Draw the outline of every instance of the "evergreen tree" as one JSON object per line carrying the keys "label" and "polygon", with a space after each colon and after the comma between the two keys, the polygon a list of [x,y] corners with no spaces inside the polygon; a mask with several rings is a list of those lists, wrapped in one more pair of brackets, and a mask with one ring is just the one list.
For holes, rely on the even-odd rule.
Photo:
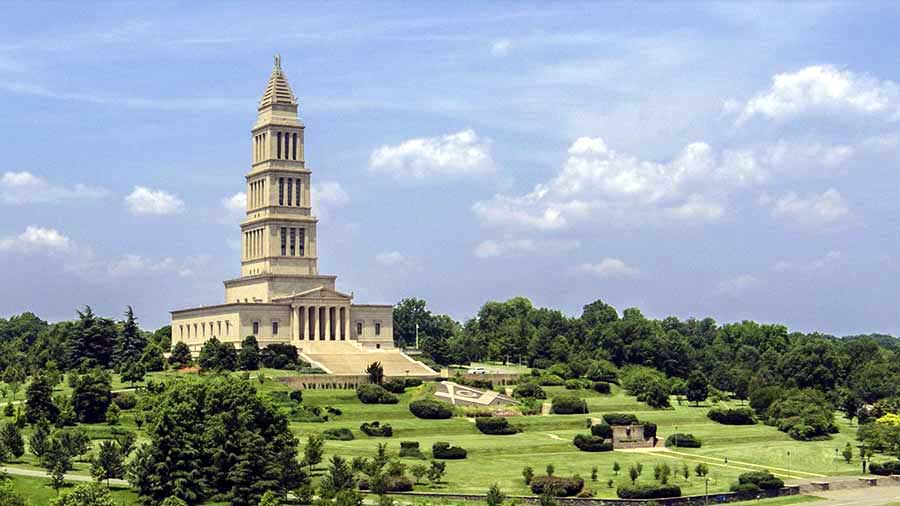
{"label": "evergreen tree", "polygon": [[178,341],[172,348],[171,354],[169,358],[169,362],[174,369],[180,369],[192,365],[193,359],[189,347],[184,342]]}
{"label": "evergreen tree", "polygon": [[231,484],[230,497],[233,506],[254,506],[258,504],[262,495],[268,491],[279,489],[279,475],[277,463],[268,460],[265,440],[257,433],[250,431],[243,431],[238,437],[238,443],[241,448],[237,464],[231,468],[228,474],[228,480]]}
{"label": "evergreen tree", "polygon": [[92,459],[91,468],[91,473],[97,481],[101,481],[106,480],[108,488],[110,479],[121,479],[124,475],[125,470],[124,463],[124,456],[119,445],[111,441],[107,440],[101,442],[99,446],[97,455]]}
{"label": "evergreen tree", "polygon": [[121,325],[121,330],[117,337],[114,353],[114,357],[115,365],[121,370],[131,364],[139,362],[147,345],[147,341],[139,329],[132,307],[129,304],[125,313],[125,319]]}
{"label": "evergreen tree", "polygon": [[260,352],[256,336],[250,335],[244,338],[238,358],[239,369],[247,371],[259,369]]}
{"label": "evergreen tree", "polygon": [[151,344],[146,347],[140,360],[140,364],[144,371],[151,372],[157,372],[165,370],[166,365],[166,361],[163,354],[163,350],[158,344]]}
{"label": "evergreen tree", "polygon": [[487,494],[485,499],[487,506],[502,506],[506,498],[505,494],[501,490],[497,484],[493,484],[488,490]]}
{"label": "evergreen tree", "polygon": [[136,382],[143,381],[146,372],[142,362],[131,362],[125,366],[121,373],[121,379],[130,383],[133,388]]}
{"label": "evergreen tree", "polygon": [[44,456],[48,449],[50,442],[50,432],[51,430],[49,424],[46,420],[41,420],[35,424],[33,432],[28,441],[29,448],[32,454],[39,459],[40,464],[43,465],[44,460]]}
{"label": "evergreen tree", "polygon": [[315,466],[321,463],[324,453],[324,438],[318,434],[310,434],[308,437],[306,446],[304,447],[303,464],[307,466],[310,474],[311,474]]}
{"label": "evergreen tree", "polygon": [[237,354],[234,348],[230,343],[226,344],[221,343],[215,336],[206,341],[201,349],[198,362],[202,370],[221,370],[234,371],[237,367]]}
{"label": "evergreen tree", "polygon": [[709,392],[709,387],[707,378],[701,371],[695,370],[690,375],[688,379],[686,396],[689,401],[694,402],[696,406],[701,402],[705,401]]}
{"label": "evergreen tree", "polygon": [[102,367],[110,367],[112,360],[112,354],[118,334],[115,324],[111,320],[97,317],[89,306],[86,306],[84,311],[77,312],[79,319],[67,341],[68,361],[71,369],[95,365]]}
{"label": "evergreen tree", "polygon": [[0,443],[8,450],[10,454],[16,458],[19,458],[23,456],[25,452],[25,443],[20,428],[14,423],[7,422],[0,429]]}
{"label": "evergreen tree", "polygon": [[342,457],[338,455],[333,455],[330,460],[329,467],[326,473],[322,478],[319,485],[319,492],[321,497],[329,499],[333,498],[341,492],[349,490],[355,490],[356,484],[353,472],[346,460]]}
{"label": "evergreen tree", "polygon": [[72,406],[79,421],[86,423],[96,423],[105,421],[105,416],[112,399],[110,377],[103,371],[99,369],[94,369],[89,372],[78,377],[72,395]]}
{"label": "evergreen tree", "polygon": [[26,404],[25,415],[28,422],[33,424],[43,419],[53,423],[58,420],[59,411],[52,398],[53,389],[51,385],[43,374],[37,374],[33,379],[31,383],[26,390]]}
{"label": "evergreen tree", "polygon": [[86,483],[77,485],[69,492],[51,501],[50,506],[117,506],[112,498],[108,489],[96,484]]}

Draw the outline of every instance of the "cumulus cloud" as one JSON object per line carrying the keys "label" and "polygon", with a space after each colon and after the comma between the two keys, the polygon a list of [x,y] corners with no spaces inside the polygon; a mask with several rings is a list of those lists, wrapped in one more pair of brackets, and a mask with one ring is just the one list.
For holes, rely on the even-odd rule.
{"label": "cumulus cloud", "polygon": [[793,72],[776,74],[769,89],[748,100],[742,107],[731,102],[726,102],[726,110],[740,110],[737,122],[741,124],[757,116],[775,120],[784,120],[813,111],[848,112],[870,115],[881,115],[892,122],[900,119],[900,86],[894,81],[878,79],[869,75],[856,73],[830,65],[812,65]]}
{"label": "cumulus cloud", "polygon": [[314,206],[319,206],[342,207],[349,203],[350,199],[348,194],[338,182],[323,182],[322,183],[313,185],[311,193]]}
{"label": "cumulus cloud", "polygon": [[245,212],[247,207],[247,197],[245,192],[239,192],[229,197],[222,199],[222,206],[228,211],[232,213],[239,214]]}
{"label": "cumulus cloud", "polygon": [[804,261],[789,261],[783,260],[776,263],[774,267],[775,271],[813,271],[825,268],[841,260],[843,253],[833,250],[820,257]]}
{"label": "cumulus cloud", "polygon": [[494,41],[491,47],[491,53],[496,56],[506,56],[509,52],[512,47],[511,41],[507,39],[501,39]]}
{"label": "cumulus cloud", "polygon": [[31,225],[26,227],[25,231],[17,235],[4,237],[0,238],[0,251],[19,251],[26,252],[39,251],[48,252],[71,253],[76,251],[75,243],[72,240],[55,229],[40,227]]}
{"label": "cumulus cloud", "polygon": [[759,286],[762,282],[756,277],[749,274],[741,274],[731,278],[727,279],[723,281],[718,285],[717,292],[723,294],[734,296],[739,296]]}
{"label": "cumulus cloud", "polygon": [[584,273],[596,276],[602,278],[623,278],[639,276],[640,272],[637,268],[630,266],[620,259],[614,258],[604,258],[598,263],[585,263],[578,266],[578,271]]}
{"label": "cumulus cloud", "polygon": [[477,258],[488,258],[521,255],[556,254],[579,247],[579,242],[575,240],[548,240],[505,238],[503,239],[492,239],[479,242],[474,248],[473,253]]}
{"label": "cumulus cloud", "polygon": [[193,275],[195,268],[205,263],[205,259],[190,258],[183,261],[179,261],[172,257],[166,257],[156,261],[152,261],[139,255],[129,254],[116,261],[112,262],[108,268],[109,275],[118,276],[130,276],[145,273],[152,273],[167,272],[176,274],[179,277],[189,277]]}
{"label": "cumulus cloud", "polygon": [[490,148],[490,142],[479,137],[474,130],[468,129],[459,132],[438,137],[409,139],[395,146],[388,145],[380,146],[371,153],[369,165],[370,170],[389,174],[398,179],[412,178],[419,179],[442,175],[469,175],[489,173],[495,169]]}
{"label": "cumulus cloud", "polygon": [[761,205],[768,207],[773,218],[786,223],[812,227],[833,225],[849,217],[851,213],[848,204],[842,195],[836,190],[832,188],[827,190],[820,194],[813,194],[802,196],[794,192],[790,192],[778,198],[772,198],[764,195],[760,200]]}
{"label": "cumulus cloud", "polygon": [[376,261],[381,264],[388,267],[400,268],[421,271],[422,267],[419,261],[398,251],[386,251],[375,256]]}
{"label": "cumulus cloud", "polygon": [[47,180],[26,171],[19,172],[5,172],[0,178],[0,202],[11,205],[22,205],[32,203],[56,203],[68,200],[85,200],[98,199],[107,195],[108,191],[102,188],[78,184],[68,187],[50,184]]}
{"label": "cumulus cloud", "polygon": [[175,195],[162,190],[155,190],[140,186],[135,186],[134,190],[129,195],[125,197],[125,202],[130,213],[136,215],[151,215],[160,216],[176,214],[181,212],[184,208],[184,202]]}

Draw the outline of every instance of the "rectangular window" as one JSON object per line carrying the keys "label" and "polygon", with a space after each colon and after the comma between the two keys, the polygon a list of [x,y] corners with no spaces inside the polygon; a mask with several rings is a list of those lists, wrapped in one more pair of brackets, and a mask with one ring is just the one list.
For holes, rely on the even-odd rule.
{"label": "rectangular window", "polygon": [[273,321],[272,324],[272,334],[273,336],[277,336],[278,334],[278,323],[277,321]]}
{"label": "rectangular window", "polygon": [[292,178],[288,178],[287,183],[287,205],[290,206],[292,205],[293,185],[293,180]]}
{"label": "rectangular window", "polygon": [[259,323],[258,321],[254,321],[252,324],[252,334],[254,335],[258,335],[259,333]]}
{"label": "rectangular window", "polygon": [[279,205],[284,205],[284,178],[282,177],[280,178],[279,179]]}
{"label": "rectangular window", "polygon": [[363,322],[357,322],[356,325],[356,332],[357,336],[361,336],[363,331]]}
{"label": "rectangular window", "polygon": [[305,228],[299,228],[298,231],[299,256],[305,256]]}
{"label": "rectangular window", "polygon": [[375,334],[376,336],[380,336],[381,332],[381,323],[379,322],[375,322],[374,327],[375,325]]}
{"label": "rectangular window", "polygon": [[281,159],[282,147],[282,136],[281,132],[277,132],[277,147],[276,151],[277,155],[277,158]]}
{"label": "rectangular window", "polygon": [[295,184],[296,194],[296,198],[295,200],[296,206],[301,206],[301,179],[296,179]]}
{"label": "rectangular window", "polygon": [[296,253],[296,228],[291,227],[293,228],[290,228],[290,255],[295,257]]}
{"label": "rectangular window", "polygon": [[[282,227],[280,230],[281,248],[281,256],[286,256],[286,227]],[[293,249],[293,244],[292,247]]]}

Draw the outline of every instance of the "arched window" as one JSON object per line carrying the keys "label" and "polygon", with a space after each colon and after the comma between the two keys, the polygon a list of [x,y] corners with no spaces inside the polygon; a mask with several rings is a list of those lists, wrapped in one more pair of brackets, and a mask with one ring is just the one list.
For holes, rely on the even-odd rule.
{"label": "arched window", "polygon": [[277,135],[277,146],[276,153],[277,151],[277,156],[280,160],[281,156],[282,142],[282,136],[280,132],[278,132]]}
{"label": "arched window", "polygon": [[291,136],[293,137],[292,142],[292,158],[293,160],[297,160],[297,134],[295,133]]}

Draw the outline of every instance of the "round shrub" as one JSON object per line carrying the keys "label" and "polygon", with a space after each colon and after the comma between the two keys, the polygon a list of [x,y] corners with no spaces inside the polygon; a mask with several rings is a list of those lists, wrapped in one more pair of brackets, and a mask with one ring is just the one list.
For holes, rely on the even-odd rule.
{"label": "round shrub", "polygon": [[533,493],[539,495],[546,491],[555,493],[558,497],[569,497],[577,495],[584,488],[584,481],[580,478],[569,478],[553,476],[541,476],[534,478],[531,482],[530,486]]}
{"label": "round shrub", "polygon": [[129,410],[134,408],[137,404],[137,398],[134,394],[127,392],[114,393],[112,399],[115,404],[122,410]]}
{"label": "round shrub", "polygon": [[639,484],[637,485],[623,485],[617,488],[617,493],[618,497],[624,499],[651,499],[681,497],[681,490],[679,486],[670,484],[662,485]]}
{"label": "round shrub", "polygon": [[538,384],[542,386],[563,386],[565,382],[563,378],[557,375],[553,374],[545,374],[540,375],[537,379]]}
{"label": "round shrub", "polygon": [[426,458],[420,449],[420,445],[418,441],[401,441],[400,445],[401,447],[399,453],[399,457],[405,457],[422,459]]}
{"label": "round shrub", "polygon": [[611,413],[603,414],[603,419],[607,424],[612,425],[633,425],[638,423],[638,419],[636,415],[632,414]]}
{"label": "round shrub", "polygon": [[452,460],[465,459],[467,456],[467,451],[460,447],[454,447],[449,444],[451,443],[443,442],[435,442],[432,447],[432,454],[435,459],[441,459]]}
{"label": "round shrub", "polygon": [[381,425],[378,421],[370,423],[364,423],[360,426],[360,430],[365,434],[372,437],[393,437],[393,432],[390,424]]}
{"label": "round shrub", "polygon": [[516,386],[513,392],[513,396],[517,398],[523,398],[546,399],[546,393],[537,383],[522,383]]}
{"label": "round shrub", "polygon": [[361,385],[357,390],[357,396],[362,403],[367,404],[395,404],[399,402],[398,398],[378,385],[372,384],[367,384],[365,385]]}
{"label": "round shrub", "polygon": [[400,394],[404,393],[407,386],[405,380],[399,378],[395,378],[387,381],[382,384],[382,387],[388,391],[395,394]]}
{"label": "round shrub", "polygon": [[434,399],[420,399],[410,403],[409,409],[412,414],[418,418],[425,419],[447,419],[453,417],[453,410],[451,405]]}
{"label": "round shrub", "polygon": [[587,380],[577,379],[570,379],[565,381],[565,388],[569,390],[578,390],[587,389],[591,388],[591,382]]}
{"label": "round shrub", "polygon": [[290,399],[298,404],[302,404],[302,398],[303,398],[301,390],[292,390],[289,395]]}
{"label": "round shrub", "polygon": [[551,412],[555,414],[584,414],[588,413],[587,403],[582,399],[576,396],[570,395],[561,395],[553,398],[552,403]]}
{"label": "round shrub", "polygon": [[[407,476],[387,476],[385,484],[385,492],[409,492],[413,490],[413,480]],[[358,486],[360,490],[369,490],[370,486],[368,478],[363,478],[358,481]]]}
{"label": "round shrub", "polygon": [[423,384],[422,380],[418,378],[405,378],[404,381],[407,388],[410,388],[417,387]]}
{"label": "round shrub", "polygon": [[781,488],[784,486],[784,482],[767,471],[756,471],[741,474],[738,478],[738,484],[742,485],[747,484],[752,484],[762,490],[776,490]]}
{"label": "round shrub", "polygon": [[751,408],[728,408],[714,407],[708,411],[707,415],[709,419],[721,424],[730,425],[754,425],[756,421]]}
{"label": "round shrub", "polygon": [[573,440],[574,445],[581,451],[592,452],[598,452],[613,451],[613,445],[611,442],[607,442],[605,438],[591,435],[581,434],[577,434]]}
{"label": "round shrub", "polygon": [[489,417],[479,417],[475,418],[476,426],[479,431],[485,434],[494,435],[509,435],[521,432],[522,429],[511,424],[510,424],[508,418],[491,416]]}
{"label": "round shrub", "polygon": [[347,441],[355,439],[351,430],[347,428],[333,428],[323,431],[323,435],[324,439],[329,440],[336,440]]}
{"label": "round shrub", "polygon": [[691,434],[679,433],[674,433],[666,438],[665,443],[665,447],[692,448],[700,448],[702,444],[701,440],[700,440]]}
{"label": "round shrub", "polygon": [[593,390],[601,394],[611,394],[611,387],[610,383],[598,381],[593,383],[592,386]]}
{"label": "round shrub", "polygon": [[731,485],[730,490],[732,492],[744,496],[752,496],[756,494],[762,490],[756,485],[752,483],[745,483],[743,484],[737,483]]}
{"label": "round shrub", "polygon": [[869,465],[869,469],[870,473],[877,475],[887,476],[895,474],[900,474],[900,460],[896,461],[891,461],[882,463],[878,463],[874,462]]}
{"label": "round shrub", "polygon": [[595,424],[590,427],[592,436],[608,439],[611,439],[613,433],[612,429],[610,425],[606,423],[598,423],[600,424]]}

